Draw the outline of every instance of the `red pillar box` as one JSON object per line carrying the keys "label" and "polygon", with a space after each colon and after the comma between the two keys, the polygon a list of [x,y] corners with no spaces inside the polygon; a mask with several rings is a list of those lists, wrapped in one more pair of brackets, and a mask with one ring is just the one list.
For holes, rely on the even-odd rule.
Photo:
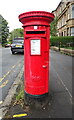
{"label": "red pillar box", "polygon": [[49,83],[48,85],[49,77],[49,65],[50,61],[49,57],[49,53],[50,39],[49,41],[50,33],[50,26],[49,24],[53,21],[54,17],[55,16],[51,13],[42,11],[30,11],[32,12],[27,12],[19,15],[19,21],[23,24],[24,32],[24,87],[25,93],[29,94],[30,95],[38,96],[43,95],[47,93],[48,93],[48,87]]}

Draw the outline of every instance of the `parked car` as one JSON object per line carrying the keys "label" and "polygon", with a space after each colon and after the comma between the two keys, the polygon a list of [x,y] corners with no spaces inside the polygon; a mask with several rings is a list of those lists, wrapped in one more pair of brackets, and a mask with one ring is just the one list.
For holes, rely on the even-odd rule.
{"label": "parked car", "polygon": [[20,52],[24,53],[24,38],[17,38],[13,39],[11,46],[11,50],[12,54],[15,54],[15,52]]}

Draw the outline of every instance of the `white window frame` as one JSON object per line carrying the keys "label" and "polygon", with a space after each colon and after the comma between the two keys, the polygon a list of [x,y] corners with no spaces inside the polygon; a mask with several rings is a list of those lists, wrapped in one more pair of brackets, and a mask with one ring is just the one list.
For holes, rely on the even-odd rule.
{"label": "white window frame", "polygon": [[68,19],[70,19],[70,7],[68,7]]}
{"label": "white window frame", "polygon": [[71,18],[74,18],[74,4],[72,4],[71,7],[72,7],[72,11]]}
{"label": "white window frame", "polygon": [[[74,36],[74,27],[71,27],[70,30],[71,34],[70,32],[71,36]],[[73,29],[73,30],[72,31],[72,29]]]}

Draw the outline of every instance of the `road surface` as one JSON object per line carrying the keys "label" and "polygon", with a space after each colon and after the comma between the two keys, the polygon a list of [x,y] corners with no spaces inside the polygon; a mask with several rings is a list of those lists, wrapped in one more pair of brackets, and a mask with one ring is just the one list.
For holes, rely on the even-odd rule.
{"label": "road surface", "polygon": [[21,67],[22,69],[23,63],[23,56],[25,55],[21,54],[18,54],[12,55],[10,49],[11,48],[0,48],[0,58],[1,56],[0,61],[0,69],[1,67],[0,72],[0,104],[3,102],[8,93],[9,89],[14,81],[15,81],[15,79],[20,71]]}

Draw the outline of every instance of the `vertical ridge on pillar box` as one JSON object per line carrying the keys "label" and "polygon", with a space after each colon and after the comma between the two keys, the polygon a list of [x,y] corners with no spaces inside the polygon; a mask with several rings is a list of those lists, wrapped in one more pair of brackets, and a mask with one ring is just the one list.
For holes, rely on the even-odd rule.
{"label": "vertical ridge on pillar box", "polygon": [[48,90],[49,84],[48,85],[49,79],[49,64],[50,62],[49,55],[50,37],[50,24],[53,20],[54,19],[54,15],[51,13],[43,11],[30,11],[32,12],[27,12],[19,15],[19,21],[23,24],[24,32],[24,89],[26,93],[34,96],[38,96],[43,95],[49,92]]}

